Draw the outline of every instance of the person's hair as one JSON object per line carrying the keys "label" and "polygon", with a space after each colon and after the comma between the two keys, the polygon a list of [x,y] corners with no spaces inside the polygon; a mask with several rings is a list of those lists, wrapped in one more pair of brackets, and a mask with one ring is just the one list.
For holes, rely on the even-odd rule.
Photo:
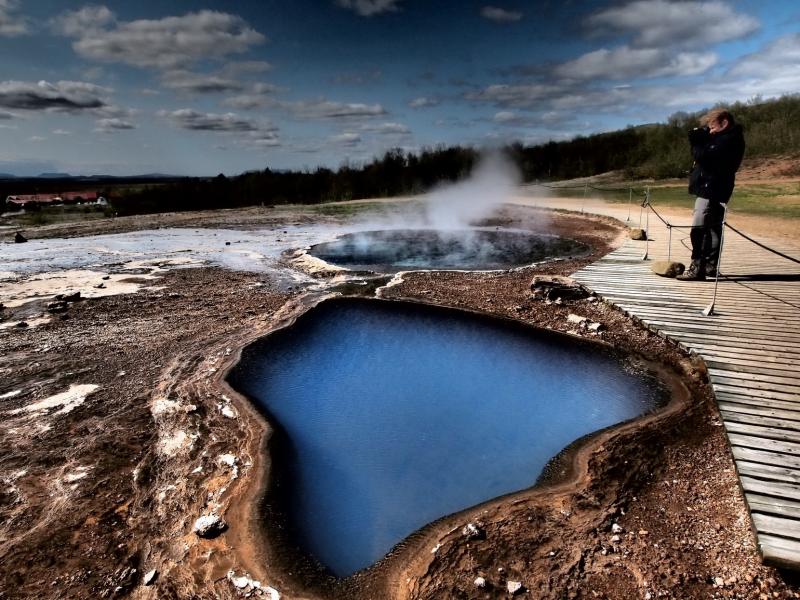
{"label": "person's hair", "polygon": [[729,126],[735,125],[735,121],[733,116],[727,109],[712,109],[700,118],[701,125],[706,126],[713,122],[720,122],[724,120],[728,121]]}

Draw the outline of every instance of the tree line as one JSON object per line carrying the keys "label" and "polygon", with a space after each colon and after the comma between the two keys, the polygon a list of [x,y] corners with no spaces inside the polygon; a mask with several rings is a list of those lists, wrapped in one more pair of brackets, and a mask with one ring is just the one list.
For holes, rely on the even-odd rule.
{"label": "tree line", "polygon": [[[479,151],[472,147],[456,146],[441,146],[412,153],[395,148],[363,165],[345,164],[337,169],[323,168],[301,171],[264,169],[230,177],[220,175],[214,178],[184,178],[172,182],[102,190],[119,215],[186,210],[238,207],[261,204],[310,203],[423,193],[439,182],[459,180],[469,175],[479,156]],[[617,131],[577,137],[571,140],[527,146],[515,142],[503,149],[518,167],[525,181],[543,180],[550,181],[589,176],[610,171],[620,171],[625,177],[662,179],[685,176],[691,166],[687,138],[688,130],[698,125],[704,110],[694,113],[678,112],[669,117],[665,123],[631,126]],[[800,147],[800,95],[788,95],[767,101],[757,98],[747,102],[725,105],[744,127],[748,158],[797,152]]]}

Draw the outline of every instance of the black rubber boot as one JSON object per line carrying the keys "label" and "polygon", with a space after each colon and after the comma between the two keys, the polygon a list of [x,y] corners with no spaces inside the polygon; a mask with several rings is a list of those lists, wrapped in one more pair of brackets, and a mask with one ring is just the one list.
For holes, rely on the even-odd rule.
{"label": "black rubber boot", "polygon": [[705,269],[703,263],[699,260],[693,260],[688,269],[682,274],[676,277],[676,279],[684,281],[705,281]]}

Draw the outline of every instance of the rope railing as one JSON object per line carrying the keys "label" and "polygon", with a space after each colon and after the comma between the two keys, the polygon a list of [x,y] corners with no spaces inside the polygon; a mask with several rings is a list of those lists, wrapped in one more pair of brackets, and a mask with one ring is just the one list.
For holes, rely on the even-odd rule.
{"label": "rope railing", "polygon": [[[705,316],[713,316],[717,293],[719,280],[721,276],[721,266],[722,252],[724,241],[724,232],[726,227],[760,248],[794,263],[800,264],[800,260],[770,247],[765,244],[754,239],[727,222],[728,206],[724,204],[724,208],[720,240],[720,247],[715,270],[715,282],[713,296],[710,304],[702,311]],[[650,211],[658,218],[668,231],[668,247],[667,260],[671,262],[672,229],[689,230],[703,226],[685,225],[676,225],[671,223],[660,214],[652,205],[650,190],[647,187],[641,206],[643,210],[647,209],[646,215],[645,238],[645,252],[641,260],[647,260],[649,248],[649,217]],[[687,249],[692,250],[686,243],[686,238],[681,238],[681,244]],[[641,226],[641,212],[640,214],[640,228]]]}

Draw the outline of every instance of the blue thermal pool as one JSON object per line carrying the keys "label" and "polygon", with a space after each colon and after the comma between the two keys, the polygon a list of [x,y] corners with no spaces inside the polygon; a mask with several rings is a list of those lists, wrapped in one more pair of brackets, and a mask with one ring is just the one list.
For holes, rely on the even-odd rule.
{"label": "blue thermal pool", "polygon": [[483,228],[447,230],[408,229],[365,231],[343,235],[333,241],[313,245],[309,253],[330,263],[353,270],[365,270],[391,273],[396,271],[425,269],[442,270],[495,270],[521,266],[552,259],[584,255],[590,250],[585,244],[566,238],[527,231]]}
{"label": "blue thermal pool", "polygon": [[643,414],[666,401],[667,389],[656,379],[598,347],[506,322],[455,311],[402,303],[361,300],[333,300],[312,309],[291,326],[250,345],[228,379],[233,387],[252,398],[277,428],[283,441],[272,453],[284,474],[278,484],[294,541],[337,576],[345,576],[374,563],[409,534],[437,518],[534,484],[547,462],[571,442],[587,434]]}

